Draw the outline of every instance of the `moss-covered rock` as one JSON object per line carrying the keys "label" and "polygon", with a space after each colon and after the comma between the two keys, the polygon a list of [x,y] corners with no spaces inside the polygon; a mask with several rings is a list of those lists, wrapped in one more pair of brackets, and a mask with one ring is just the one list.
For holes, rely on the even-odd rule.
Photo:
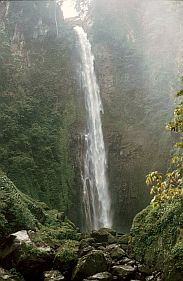
{"label": "moss-covered rock", "polygon": [[135,273],[135,268],[129,265],[116,265],[118,266],[113,266],[112,269],[113,274],[119,276],[121,278],[125,278],[125,277],[133,275],[134,271]]}
{"label": "moss-covered rock", "polygon": [[75,266],[77,262],[78,258],[78,254],[79,242],[72,240],[65,240],[62,245],[56,252],[54,262],[54,268],[60,270],[63,274],[69,278],[71,277],[71,273]]}
{"label": "moss-covered rock", "polygon": [[97,273],[104,272],[108,270],[109,266],[109,260],[103,252],[103,251],[98,250],[94,250],[90,252],[90,253],[83,257],[79,259],[78,263],[74,271],[72,276],[72,280],[78,280],[78,281],[93,275]]}
{"label": "moss-covered rock", "polygon": [[55,270],[50,270],[52,271],[48,271],[44,273],[44,281],[50,281],[50,280],[54,281],[58,281],[65,280],[64,277],[59,271]]}
{"label": "moss-covered rock", "polygon": [[158,270],[162,270],[166,281],[181,281],[183,274],[183,239],[182,235],[183,229],[183,198],[174,200],[172,203],[166,203],[159,207],[153,208],[150,206],[141,212],[135,217],[131,231],[131,243],[133,252],[135,256],[138,260],[147,264],[151,268],[155,268]]}
{"label": "moss-covered rock", "polygon": [[61,246],[64,240],[74,240],[78,241],[80,238],[80,233],[78,233],[76,228],[72,226],[69,222],[65,222],[61,225],[49,225],[43,226],[33,235],[32,239],[36,244],[37,245],[49,245],[50,247],[55,249]]}
{"label": "moss-covered rock", "polygon": [[126,256],[126,255],[125,251],[118,245],[116,244],[112,244],[108,246],[107,245],[106,250],[109,254],[112,259],[117,260],[118,260]]}
{"label": "moss-covered rock", "polygon": [[90,281],[88,280],[95,281],[112,281],[112,274],[108,272],[100,272],[102,273],[98,273],[92,276],[87,278],[88,279],[82,280],[85,281]]}
{"label": "moss-covered rock", "polygon": [[24,281],[23,277],[18,273],[17,274],[16,270],[11,270],[11,272],[4,269],[0,267],[0,281],[5,281],[3,280],[12,281]]}
{"label": "moss-covered rock", "polygon": [[80,240],[80,235],[78,230],[72,222],[67,219],[62,223],[58,218],[58,210],[49,210],[48,206],[44,203],[34,200],[28,196],[18,190],[14,184],[3,173],[0,176],[0,240],[7,236],[9,234],[22,230],[35,230],[32,234],[32,239],[39,247],[39,244],[44,246],[46,244],[53,247],[57,247],[61,245],[60,241],[66,239]]}
{"label": "moss-covered rock", "polygon": [[10,180],[4,175],[0,175],[0,238],[1,240],[4,236],[22,229],[34,229],[39,226],[39,221],[42,222],[44,221],[46,216],[43,210],[39,205],[39,204],[34,201],[27,196],[20,192]]}
{"label": "moss-covered rock", "polygon": [[123,234],[125,235],[121,235],[118,239],[118,243],[124,245],[128,245],[130,237],[128,234]]}
{"label": "moss-covered rock", "polygon": [[98,243],[109,243],[113,244],[113,243],[117,242],[116,232],[110,229],[106,228],[102,228],[96,231],[94,231],[91,233],[91,237],[94,238],[95,242]]}
{"label": "moss-covered rock", "polygon": [[29,281],[33,280],[37,281],[38,280],[42,280],[43,273],[44,271],[48,271],[52,269],[54,257],[54,253],[51,248],[47,246],[43,247],[37,247],[34,243],[30,242],[23,242],[17,247],[15,251],[5,258],[2,262],[2,264],[6,267],[11,268],[15,268],[17,272],[21,273],[25,278],[25,280]]}
{"label": "moss-covered rock", "polygon": [[80,241],[79,249],[81,250],[89,246],[91,246],[95,243],[95,239],[93,238],[85,238]]}

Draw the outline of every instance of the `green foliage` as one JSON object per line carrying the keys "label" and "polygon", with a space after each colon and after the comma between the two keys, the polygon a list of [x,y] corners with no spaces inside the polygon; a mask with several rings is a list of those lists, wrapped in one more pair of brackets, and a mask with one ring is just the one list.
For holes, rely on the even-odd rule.
{"label": "green foliage", "polygon": [[149,174],[146,178],[146,184],[152,186],[151,189],[151,194],[155,197],[151,200],[151,204],[155,207],[164,202],[172,200],[176,197],[181,195],[182,193],[182,183],[183,183],[181,175],[177,170],[172,171],[166,174],[165,178],[156,171]]}
{"label": "green foliage", "polygon": [[[183,135],[182,137],[183,131],[183,102],[181,102],[176,108],[174,112],[174,118],[167,126],[168,129],[177,133],[180,135],[180,141],[175,144],[176,152],[172,158],[172,166],[171,171],[165,174],[164,176],[156,171],[151,173],[147,175],[146,180],[146,184],[151,187],[151,194],[154,196],[151,203],[154,207],[159,205],[164,202],[174,200],[176,196],[181,196],[183,191],[183,157],[181,149],[183,148]],[[177,97],[183,97],[183,89],[177,93]]]}
{"label": "green foliage", "polygon": [[33,240],[36,244],[45,245],[45,244],[50,246],[54,248],[55,247],[59,247],[61,243],[63,243],[64,240],[68,240],[68,239],[72,240],[76,240],[76,241],[80,239],[80,236],[76,228],[71,225],[70,223],[66,222],[61,225],[55,224],[55,226],[52,224],[46,225],[41,227],[41,228],[36,234],[33,238]]}
{"label": "green foliage", "polygon": [[35,229],[39,224],[37,219],[35,215],[30,210],[36,210],[41,213],[44,218],[44,214],[40,208],[29,198],[18,190],[9,179],[5,176],[1,176],[0,179],[0,215],[1,219],[0,226],[1,224],[0,238],[1,238],[10,233],[15,232],[22,229]]}
{"label": "green foliage", "polygon": [[[183,219],[183,198],[176,198],[171,202],[165,202],[165,203],[155,207],[149,206],[137,215],[134,220],[131,231],[131,243],[135,257],[142,262],[146,263],[149,266],[158,270],[163,271],[165,280],[182,280],[177,277],[180,272],[181,275],[183,270],[182,253],[182,246],[183,238],[181,234],[182,233]],[[175,279],[172,278],[173,275]]]}
{"label": "green foliage", "polygon": [[13,277],[17,278],[19,281],[24,281],[24,279],[20,273],[16,271],[16,269],[15,268],[11,268],[9,271],[11,275],[12,273]]}
{"label": "green foliage", "polygon": [[[77,90],[71,69],[70,55],[70,51],[73,47],[74,35],[64,24],[60,18],[59,23],[59,37],[56,38],[55,26],[52,22],[55,14],[54,5],[54,1],[30,1],[30,3],[22,1],[12,1],[10,4],[7,23],[0,20],[0,131],[0,169],[5,172],[20,190],[35,198],[45,202],[50,206],[63,210],[68,210],[72,205],[75,199],[72,192],[75,187],[75,168],[73,162],[74,156],[70,154],[71,142],[71,134],[76,120],[76,116],[74,96]],[[16,39],[12,41],[12,37],[15,32],[15,25],[17,30],[25,40],[22,47],[20,40]],[[37,25],[41,18],[42,24],[39,29]],[[58,17],[60,9],[58,8]]]}
{"label": "green foliage", "polygon": [[36,231],[32,236],[32,241],[38,245],[44,246],[46,244],[53,248],[58,247],[62,244],[63,240],[69,239],[74,240],[80,240],[80,235],[77,229],[73,223],[66,219],[65,222],[60,222],[57,218],[58,214],[58,210],[49,210],[46,204],[32,199],[28,196],[19,191],[11,181],[4,175],[0,177],[0,239],[3,239],[7,235],[23,229]]}
{"label": "green foliage", "polygon": [[55,258],[57,261],[57,262],[61,263],[76,262],[78,258],[78,252],[79,242],[72,240],[66,240],[60,248],[57,253],[55,257]]}

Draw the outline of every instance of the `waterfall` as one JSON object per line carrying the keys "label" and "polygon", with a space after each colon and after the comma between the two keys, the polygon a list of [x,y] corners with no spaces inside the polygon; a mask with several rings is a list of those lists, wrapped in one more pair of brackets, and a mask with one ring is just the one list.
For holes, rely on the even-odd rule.
{"label": "waterfall", "polygon": [[112,225],[110,211],[110,199],[106,174],[106,167],[107,163],[102,129],[101,116],[101,112],[103,111],[100,96],[99,86],[98,86],[94,69],[94,57],[91,50],[91,45],[83,28],[76,25],[75,30],[78,36],[80,44],[82,64],[82,73],[83,87],[85,95],[85,100],[87,115],[87,132],[85,135],[85,152],[83,177],[83,203],[85,219],[85,227],[87,230],[98,229],[101,227],[111,227]]}
{"label": "waterfall", "polygon": [[[91,50],[91,45],[83,28],[79,26],[74,27],[74,29],[77,33],[80,45],[82,65],[82,72],[83,88],[85,95],[85,101],[87,116],[87,131],[85,135],[85,145],[84,166],[82,174],[83,188],[83,207],[85,220],[84,225],[85,230],[89,230],[98,229],[102,227],[112,227],[112,220],[110,212],[111,205],[106,174],[106,169],[107,163],[102,128],[101,117],[101,113],[103,110],[100,96],[100,92],[94,69],[94,57]],[[82,20],[81,14],[84,12],[83,17],[89,8],[83,3],[81,8],[82,12],[78,13],[75,7],[76,5],[76,0],[64,0],[61,7],[65,19],[70,19],[78,17]]]}

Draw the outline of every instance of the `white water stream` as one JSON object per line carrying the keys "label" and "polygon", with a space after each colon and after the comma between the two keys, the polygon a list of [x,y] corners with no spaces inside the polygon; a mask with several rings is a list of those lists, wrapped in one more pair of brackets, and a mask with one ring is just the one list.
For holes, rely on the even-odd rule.
{"label": "white water stream", "polygon": [[[83,206],[85,218],[85,229],[89,230],[96,229],[103,227],[111,227],[112,225],[110,210],[111,206],[106,173],[107,162],[102,129],[101,112],[103,111],[100,97],[100,93],[94,69],[94,57],[91,50],[91,45],[83,28],[77,25],[74,29],[77,33],[80,45],[80,49],[82,64],[82,79],[85,96],[85,100],[87,115],[87,132],[85,135],[85,146],[84,169],[82,177],[83,183]],[[72,7],[69,14],[76,15],[76,10],[74,13],[72,2],[71,0],[68,1]],[[69,13],[67,9],[65,19]]]}
{"label": "white water stream", "polygon": [[83,72],[82,70],[83,85],[85,96],[87,115],[87,133],[85,137],[86,150],[84,162],[83,187],[84,188],[83,197],[84,207],[87,227],[93,229],[97,229],[101,227],[111,227],[110,210],[110,199],[106,175],[106,156],[102,128],[101,117],[102,107],[99,88],[98,86],[94,69],[94,57],[91,50],[91,45],[82,27],[78,26],[74,28],[78,35],[80,43],[82,63]]}

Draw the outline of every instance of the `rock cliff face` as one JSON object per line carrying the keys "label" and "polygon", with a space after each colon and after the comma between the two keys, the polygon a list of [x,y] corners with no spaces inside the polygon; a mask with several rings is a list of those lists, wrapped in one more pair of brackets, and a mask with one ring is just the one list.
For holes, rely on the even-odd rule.
{"label": "rock cliff face", "polygon": [[[0,18],[0,50],[2,55],[0,68],[1,78],[0,99],[1,103],[0,120],[1,129],[0,140],[0,168],[7,173],[10,179],[14,181],[19,189],[35,198],[45,201],[49,206],[53,206],[61,210],[65,210],[77,225],[81,225],[82,186],[80,173],[83,161],[83,154],[82,134],[86,125],[84,104],[81,83],[80,63],[77,40],[71,24],[64,21],[59,7],[55,6],[55,1],[1,1]],[[114,229],[127,231],[135,214],[149,202],[149,191],[145,188],[144,177],[152,169],[164,170],[167,164],[167,157],[170,151],[169,135],[163,132],[165,125],[172,113],[173,95],[178,84],[177,78],[181,69],[182,24],[181,17],[182,5],[164,1],[157,4],[156,1],[119,1],[95,0],[91,2],[90,11],[84,23],[91,40],[95,57],[95,68],[100,87],[105,113],[102,117],[106,148],[108,155],[108,177],[112,200],[112,209],[114,220]]]}
{"label": "rock cliff face", "polygon": [[66,212],[79,226],[80,220],[80,190],[81,186],[80,169],[80,154],[79,149],[82,124],[82,114],[79,95],[80,89],[74,63],[74,54],[76,38],[72,28],[64,23],[60,8],[55,1],[18,1],[6,2],[1,2],[0,27],[1,74],[0,99],[1,106],[0,121],[1,132],[0,137],[0,167],[18,187],[22,191],[36,199],[41,199],[49,205]]}
{"label": "rock cliff face", "polygon": [[[149,202],[149,192],[145,186],[145,175],[153,169],[164,171],[168,164],[167,157],[170,152],[170,135],[163,130],[172,113],[173,99],[174,94],[179,86],[178,77],[181,70],[180,62],[182,55],[182,39],[180,35],[182,31],[181,27],[183,23],[180,17],[183,5],[167,1],[110,1],[102,0],[93,2],[90,14],[90,22],[87,18],[88,28],[95,56],[95,66],[103,100],[104,110],[103,123],[106,147],[108,154],[108,169],[109,183],[113,205],[114,219],[114,227],[124,231],[128,229],[135,214]],[[173,44],[170,48],[170,41]]]}

